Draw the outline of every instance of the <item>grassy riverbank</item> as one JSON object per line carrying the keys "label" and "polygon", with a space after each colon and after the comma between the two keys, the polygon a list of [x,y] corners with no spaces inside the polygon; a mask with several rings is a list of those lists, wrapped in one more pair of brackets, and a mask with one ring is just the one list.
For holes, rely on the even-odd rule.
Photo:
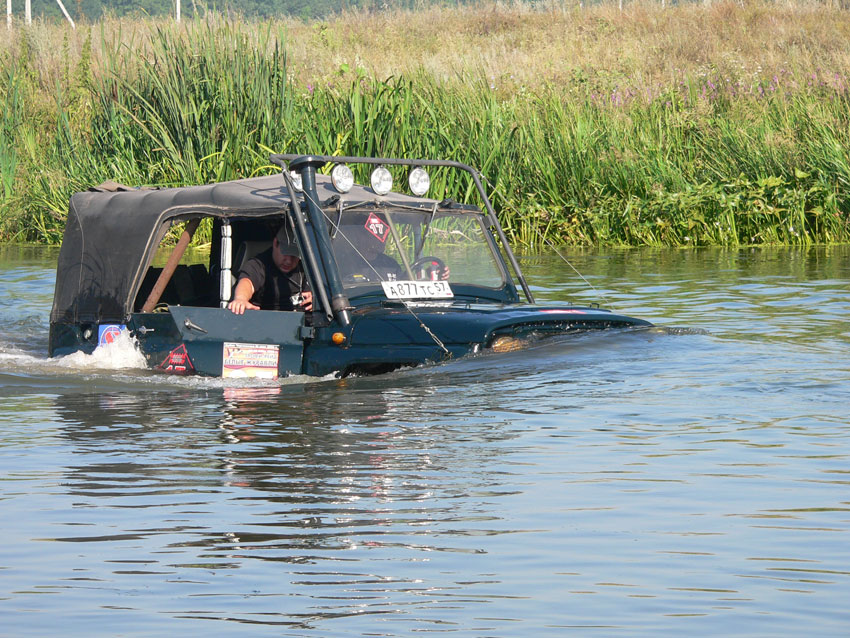
{"label": "grassy riverbank", "polygon": [[[76,29],[44,24],[16,31],[0,45],[0,240],[54,242],[60,240],[69,194],[108,179],[135,185],[203,183],[266,172],[269,151],[449,158],[479,167],[490,181],[495,203],[512,239],[533,246],[544,236],[557,243],[665,245],[850,242],[850,51],[850,13],[816,5],[724,4],[662,8],[656,5],[592,8],[481,7],[347,16],[319,24],[288,21],[253,23],[214,16],[178,26],[165,20],[106,21]],[[436,196],[461,196],[470,186],[437,175]]]}

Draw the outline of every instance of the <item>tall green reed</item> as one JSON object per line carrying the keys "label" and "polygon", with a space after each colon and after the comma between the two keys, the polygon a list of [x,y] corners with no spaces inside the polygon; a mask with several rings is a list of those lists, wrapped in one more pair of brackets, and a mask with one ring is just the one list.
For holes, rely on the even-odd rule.
{"label": "tall green reed", "polygon": [[2,72],[2,101],[0,101],[0,206],[4,206],[12,196],[18,162],[18,153],[15,138],[22,121],[22,103],[18,83],[18,79],[14,66],[10,65]]}
{"label": "tall green reed", "polygon": [[[479,167],[510,239],[532,248],[544,242],[615,245],[683,245],[837,242],[850,240],[848,92],[836,86],[807,86],[802,80],[794,90],[779,91],[698,77],[664,87],[619,86],[615,77],[608,84],[542,85],[534,90],[499,87],[490,77],[464,74],[443,81],[423,72],[380,80],[361,70],[331,69],[313,84],[297,84],[287,66],[286,33],[267,24],[258,32],[248,33],[248,24],[212,17],[188,21],[181,27],[162,23],[140,41],[100,38],[104,57],[96,73],[82,60],[66,81],[48,88],[54,106],[49,136],[23,114],[13,146],[3,161],[38,165],[32,145],[41,145],[44,164],[38,171],[16,170],[13,179],[29,191],[27,238],[56,242],[69,193],[109,178],[131,184],[193,184],[230,179],[276,170],[267,163],[268,152],[444,158]],[[431,196],[463,200],[473,195],[470,180],[445,170],[433,174]],[[35,137],[21,132],[42,131]]]}
{"label": "tall green reed", "polygon": [[160,26],[154,31],[147,56],[134,62],[131,51],[121,46],[110,50],[105,67],[105,76],[97,91],[98,115],[94,124],[95,144],[109,149],[110,158],[146,181],[164,184],[188,184],[233,179],[250,173],[254,167],[266,161],[261,147],[278,138],[277,129],[285,127],[288,117],[286,63],[282,32],[273,32],[270,23],[251,39],[235,24],[211,17],[207,19],[197,18],[183,30],[170,25]]}

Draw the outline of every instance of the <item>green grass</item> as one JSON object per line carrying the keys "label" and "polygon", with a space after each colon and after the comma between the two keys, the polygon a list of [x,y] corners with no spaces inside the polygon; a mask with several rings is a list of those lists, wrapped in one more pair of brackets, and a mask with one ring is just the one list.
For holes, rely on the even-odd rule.
{"label": "green grass", "polygon": [[[569,74],[529,83],[506,72],[496,77],[466,65],[451,75],[415,66],[391,77],[343,63],[309,79],[293,70],[294,28],[282,23],[254,24],[213,16],[177,26],[164,21],[125,33],[121,24],[92,30],[74,45],[65,40],[65,66],[40,58],[27,34],[0,55],[0,105],[0,240],[59,242],[69,194],[108,179],[130,184],[197,184],[273,172],[266,159],[270,151],[452,159],[480,168],[510,240],[532,248],[545,241],[588,245],[704,245],[837,243],[850,241],[850,90],[847,71],[839,62],[830,70],[813,69],[802,53],[769,76],[729,64],[701,65],[678,72],[606,73],[582,63]],[[465,199],[473,193],[468,179],[437,171],[430,196]],[[350,35],[337,26],[311,31],[314,45],[338,50]],[[702,15],[736,24],[755,10],[730,6],[718,15],[690,7],[681,19]],[[513,22],[475,23],[499,33],[522,33],[525,19],[536,21],[539,14],[518,12]],[[588,13],[600,38],[619,25],[608,9]],[[643,9],[632,20],[670,20],[674,10]]]}

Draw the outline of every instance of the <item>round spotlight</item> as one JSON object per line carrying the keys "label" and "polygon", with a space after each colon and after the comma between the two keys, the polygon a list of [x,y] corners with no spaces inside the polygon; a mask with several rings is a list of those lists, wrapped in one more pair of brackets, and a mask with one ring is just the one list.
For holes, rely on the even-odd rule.
{"label": "round spotlight", "polygon": [[370,180],[373,191],[379,195],[385,195],[391,191],[393,179],[390,172],[385,166],[378,166],[372,172]]}
{"label": "round spotlight", "polygon": [[341,193],[346,193],[350,191],[354,183],[354,177],[350,168],[344,164],[336,164],[331,171],[332,182],[337,191]]}
{"label": "round spotlight", "polygon": [[303,186],[301,174],[293,170],[290,170],[289,173],[291,179],[294,187],[298,191],[303,191]]}
{"label": "round spotlight", "polygon": [[430,187],[430,177],[425,169],[421,167],[416,167],[409,173],[409,185],[411,192],[418,196],[424,196]]}

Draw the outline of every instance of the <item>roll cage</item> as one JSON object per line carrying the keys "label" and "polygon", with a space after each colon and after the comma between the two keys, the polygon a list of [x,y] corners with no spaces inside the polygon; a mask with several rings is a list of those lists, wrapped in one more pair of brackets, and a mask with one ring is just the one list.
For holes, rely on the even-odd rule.
{"label": "roll cage", "polygon": [[[271,245],[276,226],[287,222],[297,236],[305,271],[315,295],[314,312],[330,321],[336,318],[343,326],[350,322],[349,312],[356,306],[385,299],[380,284],[351,285],[337,262],[339,245],[348,241],[343,231],[349,218],[373,214],[389,224],[390,230],[386,244],[409,279],[415,279],[410,267],[423,253],[436,217],[467,216],[479,230],[479,239],[488,246],[493,268],[499,275],[491,275],[486,286],[477,285],[473,277],[464,281],[453,275],[451,284],[456,295],[468,301],[515,303],[519,300],[508,265],[515,275],[528,301],[533,304],[534,299],[501,227],[477,171],[467,165],[455,161],[288,154],[270,155],[270,161],[280,167],[283,184],[279,193],[280,209],[231,211],[223,214],[204,215],[200,209],[198,217],[213,217],[213,241],[208,265],[209,293],[206,297],[195,296],[197,304],[184,294],[174,295],[175,287],[188,279],[183,265],[163,279],[167,285],[162,302],[187,305],[226,306],[241,263]],[[469,174],[484,205],[483,211],[474,206],[391,193],[381,195],[361,186],[350,196],[332,189],[328,179],[316,171],[327,164],[362,164],[375,166],[436,167],[460,170]],[[158,269],[150,268],[136,296],[134,311],[150,312],[150,305],[141,303],[150,295]],[[197,266],[188,269],[193,277],[195,291],[203,288],[203,274]],[[409,220],[418,217],[421,223],[407,223],[407,230],[400,232],[398,218]],[[293,178],[300,177],[301,187],[297,189]],[[456,262],[454,275],[460,274]]]}
{"label": "roll cage", "polygon": [[[440,167],[456,169],[469,174],[484,205],[485,213],[491,229],[500,242],[505,255],[529,303],[534,303],[534,297],[522,273],[521,269],[506,237],[482,183],[480,173],[470,166],[457,161],[443,160],[384,158],[371,158],[352,156],[337,156],[286,154],[271,154],[269,160],[280,167],[295,208],[297,204],[297,193],[288,170],[300,173],[305,190],[305,195],[309,194],[306,189],[309,182],[315,184],[315,171],[326,164],[363,164],[375,166],[386,165],[390,166],[425,167]],[[306,172],[308,179],[304,180]],[[313,179],[309,177],[311,172]]]}

